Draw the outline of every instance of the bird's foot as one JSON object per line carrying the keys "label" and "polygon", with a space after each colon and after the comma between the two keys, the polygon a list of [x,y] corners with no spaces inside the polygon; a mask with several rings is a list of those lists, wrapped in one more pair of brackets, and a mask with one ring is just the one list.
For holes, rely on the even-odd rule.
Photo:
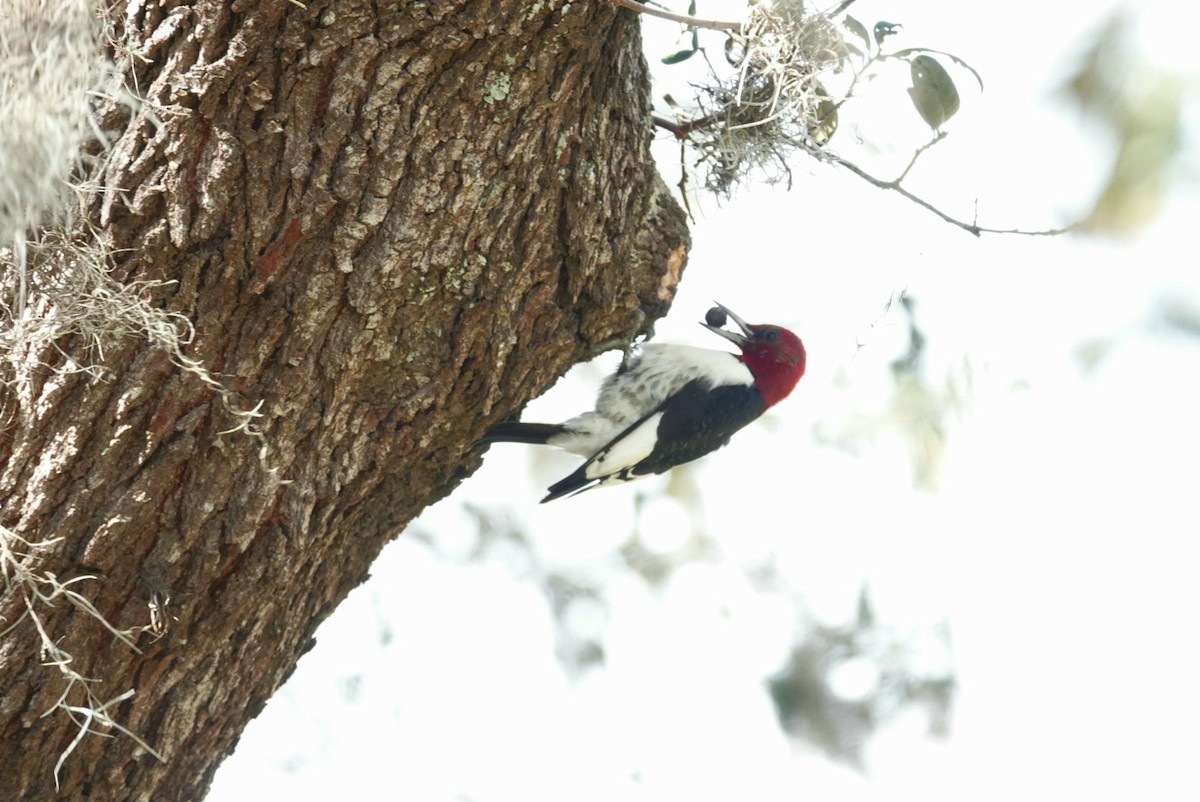
{"label": "bird's foot", "polygon": [[639,308],[634,310],[636,321],[629,335],[616,335],[597,344],[590,349],[593,357],[614,348],[620,348],[623,354],[620,369],[624,369],[628,364],[636,345],[636,341],[639,335],[643,335],[642,340],[644,342],[652,338],[654,333],[654,324],[646,325],[646,313]]}

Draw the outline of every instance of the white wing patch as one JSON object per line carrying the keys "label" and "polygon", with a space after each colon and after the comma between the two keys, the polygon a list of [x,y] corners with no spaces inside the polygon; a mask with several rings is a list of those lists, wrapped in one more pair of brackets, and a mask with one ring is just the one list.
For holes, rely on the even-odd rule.
{"label": "white wing patch", "polygon": [[565,431],[548,439],[548,444],[581,456],[590,457],[622,432],[624,427],[596,412],[587,412],[564,423]]}
{"label": "white wing patch", "polygon": [[600,479],[629,467],[636,465],[651,454],[656,442],[658,425],[664,414],[659,412],[649,417],[615,442],[600,450],[593,461],[587,465],[583,475],[590,479]]}

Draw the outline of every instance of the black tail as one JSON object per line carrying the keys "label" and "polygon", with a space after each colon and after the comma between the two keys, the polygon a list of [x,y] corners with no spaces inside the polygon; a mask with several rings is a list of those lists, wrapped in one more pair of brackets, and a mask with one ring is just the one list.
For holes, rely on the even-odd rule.
{"label": "black tail", "polygon": [[564,427],[557,424],[527,423],[515,421],[506,421],[495,425],[479,440],[477,444],[485,444],[497,442],[507,442],[537,444],[545,444],[549,438],[564,431]]}
{"label": "black tail", "polygon": [[577,494],[598,485],[598,480],[585,477],[587,462],[572,473],[563,479],[551,485],[548,489],[548,493],[540,502],[545,503],[560,498]]}

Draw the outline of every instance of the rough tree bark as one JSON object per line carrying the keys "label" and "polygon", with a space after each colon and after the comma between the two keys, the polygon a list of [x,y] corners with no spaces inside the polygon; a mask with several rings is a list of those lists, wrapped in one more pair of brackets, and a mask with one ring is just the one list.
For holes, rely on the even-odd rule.
{"label": "rough tree bark", "polygon": [[[259,425],[268,447],[240,432],[214,389],[173,365],[162,350],[134,337],[107,344],[104,380],[50,371],[66,359],[58,350],[26,355],[38,379],[23,391],[0,387],[0,523],[30,541],[58,540],[25,556],[25,568],[65,580],[87,574],[98,578],[75,585],[117,629],[132,630],[149,623],[149,601],[170,599],[171,629],[159,639],[137,634],[138,654],[70,603],[38,607],[42,623],[104,701],[137,691],[106,711],[163,755],[161,763],[126,737],[85,737],[58,771],[59,798],[199,800],[242,729],[289,674],[322,620],[366,576],[373,557],[424,507],[449,493],[481,460],[471,445],[488,424],[511,414],[594,347],[666,312],[687,254],[687,225],[651,163],[648,85],[636,17],[604,0],[374,2],[307,0],[305,9],[281,0],[198,0],[189,4],[128,0],[109,5],[113,37],[133,49],[112,58],[156,108],[156,121],[117,101],[102,109],[101,120],[115,142],[105,181],[118,189],[97,202],[92,221],[118,254],[118,277],[175,281],[154,302],[186,314],[197,326],[190,351],[250,408],[261,401]],[[4,625],[22,619],[0,639],[0,798],[54,799],[56,762],[79,732],[65,711],[52,709],[66,688],[60,671],[44,664],[22,587],[10,584],[0,599]]]}

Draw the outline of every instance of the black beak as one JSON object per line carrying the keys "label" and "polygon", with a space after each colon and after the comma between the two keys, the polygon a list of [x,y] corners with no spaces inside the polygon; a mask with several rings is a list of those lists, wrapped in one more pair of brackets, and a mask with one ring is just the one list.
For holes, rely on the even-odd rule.
{"label": "black beak", "polygon": [[718,335],[732,342],[740,347],[744,346],[754,335],[748,324],[734,312],[720,303],[714,301],[716,307],[721,310],[741,328],[744,334],[728,331],[722,328],[711,325],[703,321],[701,325]]}

